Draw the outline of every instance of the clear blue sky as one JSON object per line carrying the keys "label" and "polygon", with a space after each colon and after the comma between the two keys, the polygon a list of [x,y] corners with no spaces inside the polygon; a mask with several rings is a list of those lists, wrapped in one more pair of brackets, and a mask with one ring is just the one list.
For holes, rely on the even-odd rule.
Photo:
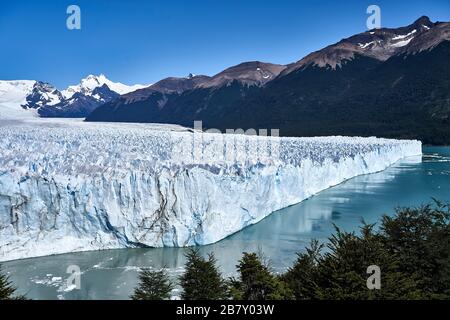
{"label": "clear blue sky", "polygon": [[[0,2],[0,80],[33,79],[47,81],[61,88],[77,83],[86,75],[104,73],[112,80],[127,83],[151,83],[168,76],[184,76],[190,73],[212,75],[227,67],[246,61],[256,60],[284,64],[296,61],[311,52],[353,34],[365,31],[368,5],[377,4],[382,8],[382,26],[389,27],[407,25],[422,15],[427,15],[434,21],[450,21],[450,0],[377,0],[373,1],[357,0],[338,1],[266,0],[130,0],[126,1],[110,0],[15,0]],[[69,31],[66,27],[66,9],[71,4],[79,5],[82,12],[82,31]]]}

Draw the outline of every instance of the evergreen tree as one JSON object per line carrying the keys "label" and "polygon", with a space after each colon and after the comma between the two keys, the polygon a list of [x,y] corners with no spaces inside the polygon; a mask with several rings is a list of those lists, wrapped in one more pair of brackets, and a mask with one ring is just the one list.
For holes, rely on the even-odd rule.
{"label": "evergreen tree", "polygon": [[[216,300],[230,298],[244,300],[329,299],[337,300],[404,299],[450,299],[450,206],[437,203],[417,208],[398,209],[395,216],[382,218],[380,228],[375,232],[375,225],[363,224],[359,233],[343,231],[336,227],[336,231],[328,240],[327,247],[314,240],[304,253],[299,254],[295,263],[285,274],[278,276],[271,271],[268,263],[255,253],[244,253],[237,266],[239,277],[224,281],[216,265],[216,260],[212,253],[205,260],[196,249],[191,249],[187,252],[186,272],[179,278],[183,289],[182,298],[188,300]],[[135,292],[133,299],[167,299],[171,286],[164,273],[144,273],[140,275],[141,285]],[[381,289],[371,290],[367,287],[368,273],[368,266],[378,266],[381,270]],[[0,280],[0,287],[8,287],[7,296],[12,296],[13,290],[4,275]]]}
{"label": "evergreen tree", "polygon": [[321,251],[323,247],[317,240],[312,240],[309,248],[306,248],[306,253],[299,253],[296,261],[293,267],[289,268],[287,272],[282,277],[284,281],[288,284],[292,291],[294,296],[297,300],[310,299],[317,299],[320,295],[320,289],[318,283],[318,264],[321,258]]}
{"label": "evergreen tree", "polygon": [[[363,225],[360,236],[342,231],[336,228],[336,233],[329,239],[328,250],[323,256],[318,266],[317,273],[318,277],[317,282],[321,288],[319,298],[324,299],[366,300],[379,299],[415,299],[420,298],[420,292],[417,288],[417,280],[413,275],[401,273],[399,269],[399,262],[394,255],[387,251],[383,243],[383,236],[373,232],[373,225]],[[381,270],[382,281],[381,290],[368,290],[367,285],[367,268],[373,265],[379,266]]]}
{"label": "evergreen tree", "polygon": [[230,291],[234,298],[234,299],[251,300],[281,300],[293,298],[292,292],[285,284],[281,278],[272,274],[268,266],[262,263],[260,257],[255,253],[244,253],[242,258],[237,266],[237,269],[239,273],[239,280],[231,279],[230,284]]}
{"label": "evergreen tree", "polygon": [[165,300],[170,299],[170,294],[173,288],[173,285],[169,279],[167,274],[164,270],[156,271],[152,271],[148,269],[142,269],[139,274],[139,284],[134,293],[131,297],[134,300]]}
{"label": "evergreen tree", "polygon": [[[450,206],[436,202],[435,204],[416,208],[397,209],[395,217],[384,216],[379,230],[375,233],[373,225],[363,225],[359,234],[344,232],[336,228],[335,234],[330,237],[327,246],[328,250],[322,255],[322,247],[315,241],[305,253],[300,254],[294,265],[282,278],[294,293],[296,299],[347,299],[356,300],[379,299],[450,299]],[[367,289],[367,268],[373,265],[379,266],[381,270],[381,290],[371,290]]]}
{"label": "evergreen tree", "polygon": [[15,295],[17,289],[13,287],[7,276],[8,275],[3,274],[2,269],[0,264],[0,300],[20,300],[25,298],[22,296]]}
{"label": "evergreen tree", "polygon": [[398,209],[396,216],[392,217],[384,216],[382,220],[381,231],[383,235],[384,244],[389,252],[396,256],[399,263],[399,268],[400,272],[410,275],[418,279],[421,291],[427,298],[440,299],[450,299],[450,206],[435,200],[434,205],[428,205],[417,208],[408,208]]}
{"label": "evergreen tree", "polygon": [[217,266],[217,261],[212,253],[208,254],[208,259],[204,259],[199,253],[198,249],[189,249],[186,255],[187,261],[185,267],[186,271],[180,278],[180,283],[183,290],[182,295],[182,299],[189,300],[220,300],[228,298],[228,290],[227,285],[220,272]]}

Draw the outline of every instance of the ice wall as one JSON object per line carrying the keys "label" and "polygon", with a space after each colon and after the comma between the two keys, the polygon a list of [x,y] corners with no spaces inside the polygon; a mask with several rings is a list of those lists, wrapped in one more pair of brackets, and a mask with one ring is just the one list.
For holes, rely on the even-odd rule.
{"label": "ice wall", "polygon": [[204,134],[147,126],[70,123],[20,124],[0,125],[0,261],[77,251],[146,246],[156,247],[201,245],[216,242],[247,226],[258,222],[272,212],[302,201],[318,192],[358,175],[381,171],[402,158],[421,154],[421,142],[352,137],[292,138],[252,137],[241,135]]}

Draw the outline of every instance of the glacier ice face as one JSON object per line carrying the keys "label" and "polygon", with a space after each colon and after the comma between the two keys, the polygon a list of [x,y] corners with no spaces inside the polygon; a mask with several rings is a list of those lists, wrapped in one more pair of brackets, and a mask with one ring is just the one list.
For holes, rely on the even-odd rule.
{"label": "glacier ice face", "polygon": [[187,246],[213,243],[261,220],[272,212],[297,203],[323,190],[355,176],[380,171],[404,157],[421,154],[421,142],[352,137],[284,138],[213,134],[194,132],[175,126],[154,125],[84,123],[79,121],[39,120],[0,122],[0,261],[77,251],[146,246]]}

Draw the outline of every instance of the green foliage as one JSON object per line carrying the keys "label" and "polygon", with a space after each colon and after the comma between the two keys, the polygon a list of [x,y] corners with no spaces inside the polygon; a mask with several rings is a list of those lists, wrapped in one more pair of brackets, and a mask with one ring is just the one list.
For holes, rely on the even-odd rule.
{"label": "green foliage", "polygon": [[[363,225],[360,235],[344,232],[336,228],[336,232],[329,240],[326,253],[322,253],[322,247],[314,241],[307,252],[299,255],[295,265],[282,277],[293,291],[296,299],[347,299],[356,300],[379,299],[450,299],[450,215],[449,208],[437,202],[435,206],[399,209],[394,217],[384,216],[379,232],[374,232],[374,225]],[[368,290],[366,283],[368,277],[367,266],[376,265],[381,267],[382,290]]]}
{"label": "green foliage", "polygon": [[25,299],[24,296],[16,295],[15,296],[16,290],[16,288],[12,286],[11,281],[10,283],[9,279],[2,271],[1,264],[0,267],[0,300],[21,300]]}
{"label": "green foliage", "polygon": [[202,257],[197,249],[190,249],[186,255],[187,260],[185,268],[186,270],[184,274],[180,277],[180,283],[183,289],[182,295],[182,299],[189,300],[217,300],[226,299],[228,296],[228,291],[226,283],[218,269],[216,260],[213,254],[209,254],[208,259]]}
{"label": "green foliage", "polygon": [[383,217],[381,229],[385,239],[385,245],[389,251],[396,256],[401,263],[401,271],[420,279],[420,288],[425,298],[450,298],[450,207],[437,201],[435,206],[428,205],[417,209],[406,208],[398,211],[397,215],[393,218],[387,216]]}
{"label": "green foliage", "polygon": [[233,298],[243,300],[280,300],[289,299],[293,296],[291,291],[280,278],[271,273],[268,266],[262,263],[261,260],[256,253],[244,253],[242,258],[237,266],[238,271],[240,276],[239,280],[231,279],[231,291]]}
{"label": "green foliage", "polygon": [[323,247],[317,240],[312,240],[310,247],[306,249],[306,253],[299,253],[295,264],[282,276],[282,280],[289,285],[295,298],[300,300],[303,299],[315,299],[319,298],[320,289],[318,284],[316,282],[318,278],[317,264],[321,256],[321,251]]}
{"label": "green foliage", "polygon": [[170,298],[170,294],[173,288],[173,285],[169,279],[167,274],[164,270],[156,271],[152,271],[148,269],[142,269],[139,274],[139,286],[136,288],[134,294],[130,297],[134,300],[165,300]]}
{"label": "green foliage", "polygon": [[[244,253],[237,266],[238,277],[224,281],[216,265],[216,260],[212,254],[205,260],[195,248],[187,252],[186,272],[179,278],[183,289],[182,298],[188,300],[222,299],[251,300],[324,299],[341,300],[385,300],[440,299],[450,299],[450,207],[436,201],[434,205],[429,205],[416,208],[398,208],[394,217],[384,216],[378,229],[373,225],[363,224],[359,233],[345,232],[337,228],[326,245],[313,240],[305,252],[298,254],[297,259],[293,266],[280,276],[273,273],[267,263],[257,253]],[[135,296],[140,298],[151,291],[152,297],[168,298],[157,290],[170,291],[167,278],[164,274],[141,273],[141,289],[136,289]],[[367,286],[368,275],[368,266],[379,266],[381,273],[381,288],[377,290],[369,290]],[[1,283],[7,283],[4,276]]]}

